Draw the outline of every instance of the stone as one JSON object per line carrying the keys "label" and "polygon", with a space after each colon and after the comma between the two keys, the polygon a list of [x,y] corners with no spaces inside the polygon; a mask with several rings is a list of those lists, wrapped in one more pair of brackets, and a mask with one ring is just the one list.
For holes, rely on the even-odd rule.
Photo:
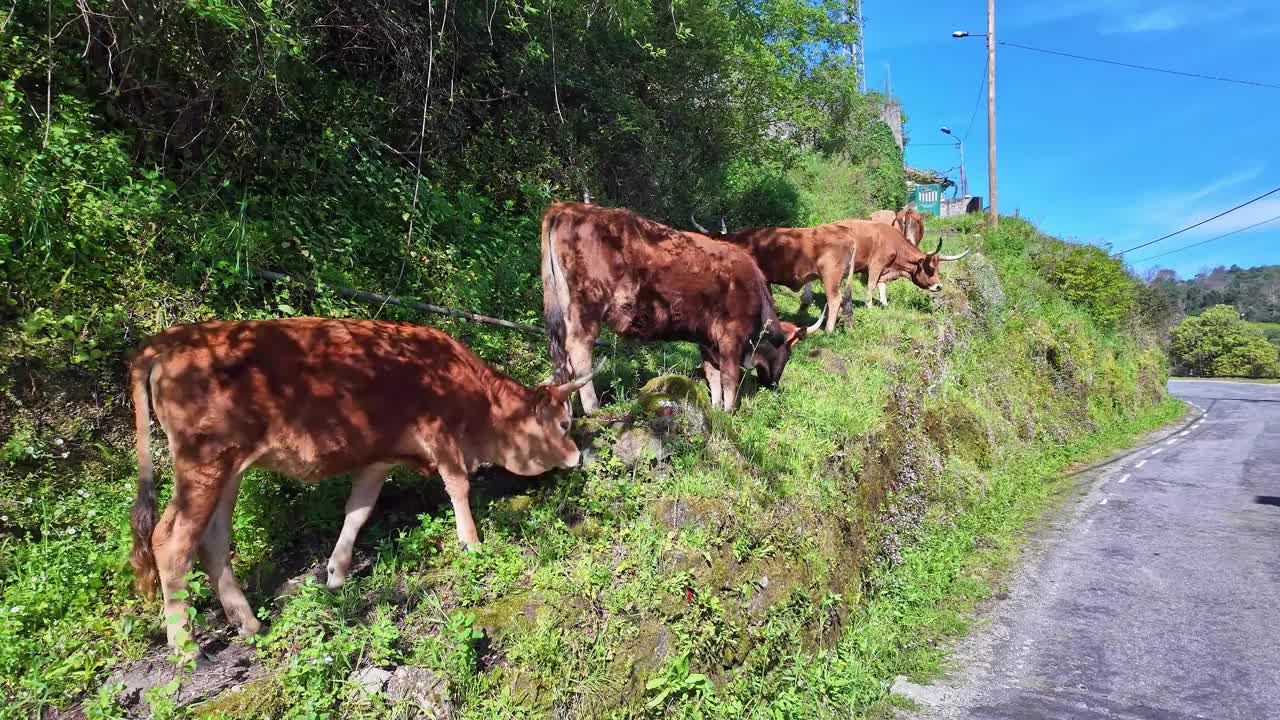
{"label": "stone", "polygon": [[447,680],[430,669],[410,666],[400,666],[392,675],[386,686],[386,698],[395,708],[394,717],[427,720],[450,720],[455,717],[455,710],[449,697]]}
{"label": "stone", "polygon": [[380,694],[387,682],[392,676],[391,672],[381,668],[371,667],[352,672],[348,680],[353,683],[367,696],[371,696]]}
{"label": "stone", "polygon": [[614,453],[626,466],[631,467],[645,461],[664,460],[671,455],[671,451],[653,431],[647,428],[639,427],[633,427],[623,432],[616,441],[614,447]]}
{"label": "stone", "polygon": [[944,703],[948,695],[948,691],[943,687],[916,684],[909,681],[907,676],[899,675],[895,679],[890,691],[893,694],[902,696],[921,706],[928,707],[936,707]]}

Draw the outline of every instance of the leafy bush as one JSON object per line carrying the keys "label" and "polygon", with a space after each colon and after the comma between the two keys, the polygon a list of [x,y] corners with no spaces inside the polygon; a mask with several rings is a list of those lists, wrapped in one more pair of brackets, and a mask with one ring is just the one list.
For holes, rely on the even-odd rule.
{"label": "leafy bush", "polygon": [[1080,306],[1104,326],[1113,327],[1133,314],[1139,285],[1137,279],[1128,274],[1121,260],[1110,257],[1106,250],[1092,245],[1060,243],[1046,247],[1037,259],[1048,280],[1059,288],[1067,299]]}
{"label": "leafy bush", "polygon": [[1253,377],[1275,377],[1280,374],[1280,354],[1260,330],[1243,319],[1240,313],[1231,305],[1216,305],[1204,311],[1201,315],[1187,318],[1172,331],[1170,354],[1176,372],[1192,376]]}

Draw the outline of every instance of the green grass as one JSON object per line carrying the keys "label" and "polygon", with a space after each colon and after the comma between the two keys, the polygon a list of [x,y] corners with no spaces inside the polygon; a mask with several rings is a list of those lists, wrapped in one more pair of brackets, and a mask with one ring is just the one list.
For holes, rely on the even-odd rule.
{"label": "green grass", "polygon": [[[667,464],[628,468],[609,451],[610,429],[598,438],[600,460],[588,469],[557,473],[502,493],[478,483],[472,498],[484,543],[477,553],[459,549],[436,481],[398,472],[357,548],[372,563],[336,594],[309,583],[285,599],[272,597],[276,584],[326,557],[339,527],[346,486],[342,478],[307,488],[256,470],[245,478],[235,520],[237,572],[269,627],[253,641],[268,677],[195,708],[176,708],[159,692],[149,698],[156,716],[263,717],[381,717],[381,699],[354,700],[348,675],[365,666],[418,665],[444,675],[464,717],[857,717],[880,711],[893,675],[936,673],[942,640],[964,629],[964,612],[985,595],[1023,529],[1062,489],[1061,470],[1178,415],[1181,406],[1164,395],[1164,358],[1139,332],[1104,329],[1040,278],[1033,249],[1051,241],[1010,220],[992,237],[950,242],[976,244],[982,254],[948,267],[945,293],[935,297],[895,282],[889,310],[858,308],[850,329],[804,341],[776,392],[747,390],[740,412],[714,415],[711,431],[684,438]],[[134,470],[127,403],[89,404],[70,382],[61,394],[34,405],[19,373],[10,373],[6,397],[22,401],[0,446],[0,528],[0,692],[14,700],[0,708],[0,718],[30,716],[41,708],[92,701],[95,714],[113,712],[97,689],[112,669],[150,650],[161,637],[158,606],[131,597],[126,557]],[[630,405],[643,381],[659,373],[691,371],[698,357],[688,346],[617,346],[606,378],[616,411]],[[198,582],[192,596],[208,628],[222,626],[207,588]],[[797,296],[778,292],[781,315],[795,315]],[[517,361],[530,377],[540,372],[521,352]]]}

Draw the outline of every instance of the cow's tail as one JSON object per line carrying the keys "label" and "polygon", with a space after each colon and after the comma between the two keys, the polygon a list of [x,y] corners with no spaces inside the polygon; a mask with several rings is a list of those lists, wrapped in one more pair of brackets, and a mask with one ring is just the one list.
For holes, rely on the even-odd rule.
{"label": "cow's tail", "polygon": [[553,377],[556,383],[567,382],[571,376],[566,348],[566,316],[569,304],[569,290],[556,245],[556,237],[559,214],[553,206],[543,215],[541,237],[542,264],[541,268],[544,302],[544,318],[553,368]]}
{"label": "cow's tail", "polygon": [[786,336],[781,327],[774,300],[770,291],[768,283],[764,281],[763,275],[759,275],[758,289],[761,303],[761,339],[766,340],[776,347],[781,346],[786,340]]}
{"label": "cow's tail", "polygon": [[156,496],[150,444],[150,377],[153,364],[153,358],[144,351],[131,363],[130,378],[135,415],[136,445],[138,468],[138,477],[135,502],[131,520],[133,545],[130,559],[134,570],[134,588],[137,593],[148,598],[153,596],[158,574],[151,538],[156,524]]}

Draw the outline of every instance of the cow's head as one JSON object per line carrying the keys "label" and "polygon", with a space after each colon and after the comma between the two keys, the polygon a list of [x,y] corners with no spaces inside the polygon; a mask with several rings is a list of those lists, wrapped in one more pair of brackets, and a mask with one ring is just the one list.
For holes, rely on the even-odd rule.
{"label": "cow's head", "polygon": [[940,272],[941,263],[947,261],[956,261],[966,256],[971,251],[967,249],[958,255],[940,255],[943,241],[940,236],[936,249],[933,253],[923,254],[921,258],[915,262],[909,273],[910,278],[918,287],[931,292],[939,292],[942,288]]}
{"label": "cow's head", "polygon": [[575,468],[581,461],[580,451],[570,435],[572,419],[570,401],[574,393],[589,381],[602,368],[602,363],[589,375],[561,384],[544,384],[531,388],[505,403],[504,422],[490,430],[486,428],[478,431],[496,433],[495,463],[518,475],[533,476],[558,468]]}
{"label": "cow's head", "polygon": [[825,307],[818,319],[812,326],[804,327],[785,321],[779,323],[781,330],[781,342],[776,344],[767,337],[759,343],[749,359],[750,366],[755,368],[758,381],[763,387],[774,388],[779,384],[794,347],[809,335],[817,333],[823,321],[826,311]]}

